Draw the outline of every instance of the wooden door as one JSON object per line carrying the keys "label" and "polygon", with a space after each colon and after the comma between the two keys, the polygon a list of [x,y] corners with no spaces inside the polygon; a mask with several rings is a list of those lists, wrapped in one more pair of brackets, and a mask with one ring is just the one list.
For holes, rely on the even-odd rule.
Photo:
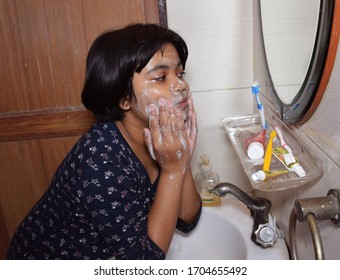
{"label": "wooden door", "polygon": [[56,168],[80,135],[84,133],[94,121],[92,114],[86,111],[81,104],[80,97],[85,74],[85,62],[88,49],[97,35],[105,30],[136,22],[159,22],[158,0],[0,0],[0,152],[0,259],[4,258],[10,238],[18,225],[46,189]]}

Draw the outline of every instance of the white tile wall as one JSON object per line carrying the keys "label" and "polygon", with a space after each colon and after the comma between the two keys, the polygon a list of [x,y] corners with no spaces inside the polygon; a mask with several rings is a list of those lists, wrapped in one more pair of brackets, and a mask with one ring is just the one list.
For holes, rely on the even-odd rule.
{"label": "white tile wall", "polygon": [[244,0],[202,0],[198,1],[194,0],[168,0],[167,4],[168,22],[169,27],[181,34],[187,43],[189,50],[189,56],[186,68],[187,76],[193,95],[195,107],[198,115],[199,133],[197,146],[192,162],[193,172],[197,173],[201,153],[210,153],[211,164],[220,175],[222,180],[232,182],[249,191],[249,183],[245,177],[239,161],[235,161],[236,154],[231,145],[222,124],[221,119],[227,116],[239,115],[252,113],[253,99],[250,88],[253,77],[252,1]]}
{"label": "white tile wall", "polygon": [[[254,79],[265,83],[258,47],[258,42],[253,39],[257,34],[257,25],[253,26],[253,1],[245,0],[167,0],[168,26],[181,34],[189,45],[189,58],[187,66],[187,77],[193,93],[195,107],[198,115],[199,129],[199,134],[197,146],[192,163],[194,172],[198,172],[199,157],[203,152],[211,155],[211,162],[215,170],[220,173],[221,180],[232,182],[247,191],[251,191],[248,180],[245,176],[242,167],[221,123],[222,117],[248,114],[253,112],[253,99],[250,88]],[[287,234],[290,213],[295,199],[307,197],[324,196],[330,188],[340,188],[340,118],[340,100],[339,96],[340,88],[340,56],[338,56],[324,97],[315,115],[304,125],[295,129],[298,135],[316,154],[325,167],[325,173],[322,179],[316,184],[299,189],[268,193],[254,192],[258,195],[265,195],[273,202],[273,213],[278,219]],[[326,220],[319,223],[326,259],[340,259],[340,229]],[[299,223],[297,227],[298,249],[300,259],[314,259],[314,254],[310,233],[306,223]]]}

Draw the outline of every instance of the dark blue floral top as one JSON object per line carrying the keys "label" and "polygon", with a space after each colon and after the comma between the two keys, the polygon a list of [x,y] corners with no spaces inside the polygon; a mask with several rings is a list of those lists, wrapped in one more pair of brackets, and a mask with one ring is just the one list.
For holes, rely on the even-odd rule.
{"label": "dark blue floral top", "polygon": [[[152,184],[145,169],[125,140],[114,123],[110,122],[94,124],[87,134],[80,138],[73,148],[65,158],[57,170],[47,191],[30,212],[15,232],[8,251],[7,259],[107,259],[111,258],[120,259],[164,259],[165,255],[161,250],[147,235],[147,220],[149,211],[155,195],[158,179]],[[180,230],[187,232],[195,227],[199,218],[199,214],[194,224],[188,225],[179,219],[177,225]]]}

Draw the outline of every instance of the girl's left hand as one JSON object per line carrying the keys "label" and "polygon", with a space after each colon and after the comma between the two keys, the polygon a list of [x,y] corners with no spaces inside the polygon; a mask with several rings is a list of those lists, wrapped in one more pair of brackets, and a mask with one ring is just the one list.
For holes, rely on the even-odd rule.
{"label": "girl's left hand", "polygon": [[196,145],[197,136],[198,132],[198,129],[196,115],[193,104],[193,99],[190,97],[188,100],[189,110],[188,114],[188,118],[186,122],[185,123],[188,139],[190,147],[190,156],[191,158]]}
{"label": "girl's left hand", "polygon": [[195,114],[192,105],[192,101],[189,102],[189,115],[191,118],[187,120],[188,124],[185,124],[181,111],[173,107],[172,103],[163,99],[159,103],[159,109],[153,103],[149,107],[149,128],[145,128],[145,142],[151,155],[158,163],[161,168],[173,172],[177,170],[185,171],[190,162],[193,150],[195,146],[197,130]]}

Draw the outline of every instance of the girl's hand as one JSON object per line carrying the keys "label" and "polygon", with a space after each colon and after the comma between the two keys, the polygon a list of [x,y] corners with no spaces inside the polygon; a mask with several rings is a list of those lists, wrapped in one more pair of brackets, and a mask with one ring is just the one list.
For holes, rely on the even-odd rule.
{"label": "girl's hand", "polygon": [[182,113],[174,108],[172,102],[168,102],[163,99],[160,99],[159,104],[159,110],[155,104],[150,104],[149,109],[149,128],[145,128],[145,141],[151,155],[157,162],[162,169],[171,172],[179,172],[184,173],[189,165],[192,153],[191,149],[195,144],[195,137],[190,132],[188,135],[188,129],[196,125],[193,124],[185,125],[183,118]]}
{"label": "girl's hand", "polygon": [[189,109],[188,118],[185,124],[190,147],[190,158],[191,158],[196,145],[197,136],[198,132],[198,129],[196,115],[193,104],[193,100],[191,97],[188,99]]}

